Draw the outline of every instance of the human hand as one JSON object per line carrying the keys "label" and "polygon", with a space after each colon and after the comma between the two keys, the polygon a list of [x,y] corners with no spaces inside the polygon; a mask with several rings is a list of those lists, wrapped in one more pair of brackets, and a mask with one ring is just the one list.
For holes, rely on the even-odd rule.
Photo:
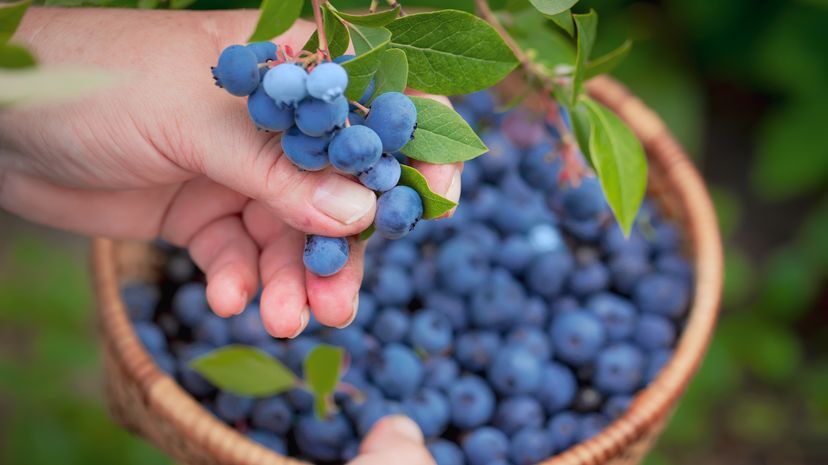
{"label": "human hand", "polygon": [[[256,11],[179,12],[81,8],[77,9],[30,9],[14,39],[28,44],[43,64],[90,65],[114,70],[124,78],[123,84],[82,101],[58,106],[0,111],[0,206],[31,220],[81,233],[119,238],[151,239],[157,236],[186,248],[208,277],[207,298],[215,312],[223,316],[238,314],[263,282],[261,309],[264,325],[274,337],[291,337],[300,333],[309,320],[311,307],[322,325],[344,326],[354,318],[362,275],[363,244],[352,242],[349,262],[340,273],[325,279],[306,272],[302,262],[304,233],[349,237],[371,224],[377,203],[374,193],[350,179],[330,171],[300,172],[281,153],[279,135],[256,131],[246,113],[245,102],[215,88],[209,70],[225,45],[243,43],[256,22]],[[414,165],[427,176],[432,189],[455,201],[459,198],[461,165]],[[314,29],[309,23],[299,22],[275,42],[300,49]]]}
{"label": "human hand", "polygon": [[392,463],[400,465],[435,465],[434,461],[424,444],[423,436],[416,424],[409,418],[402,416],[390,416],[382,419],[375,425],[363,441],[360,450],[360,455],[349,463],[349,465],[386,465]]}

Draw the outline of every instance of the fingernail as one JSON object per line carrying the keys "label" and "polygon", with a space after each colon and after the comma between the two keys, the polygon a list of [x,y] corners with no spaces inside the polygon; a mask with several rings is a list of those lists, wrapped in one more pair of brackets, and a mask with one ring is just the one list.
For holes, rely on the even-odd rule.
{"label": "fingernail", "polygon": [[293,339],[299,336],[304,330],[307,326],[310,316],[310,310],[308,306],[305,306],[300,314],[300,322],[299,326],[297,330],[293,335],[289,336],[289,339]]}
{"label": "fingernail", "polygon": [[450,200],[457,202],[459,201],[462,187],[461,173],[461,169],[456,169],[453,174],[451,182],[446,192],[445,197]]}
{"label": "fingernail", "polygon": [[422,432],[418,426],[414,421],[407,417],[398,415],[388,417],[384,420],[387,427],[393,430],[398,435],[415,442],[421,442],[423,438]]}
{"label": "fingernail", "polygon": [[336,174],[330,174],[320,182],[313,196],[312,202],[315,207],[327,215],[346,225],[354,223],[368,213],[376,202],[376,197],[374,192],[346,178]]}
{"label": "fingernail", "polygon": [[351,314],[348,320],[340,326],[337,326],[338,329],[342,329],[350,325],[355,319],[357,315],[359,302],[359,296],[358,292],[353,301],[352,310]]}

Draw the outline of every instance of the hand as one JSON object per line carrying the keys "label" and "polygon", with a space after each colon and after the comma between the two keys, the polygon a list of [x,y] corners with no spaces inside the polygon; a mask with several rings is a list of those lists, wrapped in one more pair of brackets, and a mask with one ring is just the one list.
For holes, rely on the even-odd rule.
{"label": "hand", "polygon": [[385,465],[393,463],[399,465],[436,465],[433,459],[425,447],[422,433],[412,420],[403,416],[390,416],[382,419],[375,425],[363,441],[360,450],[360,455],[349,463],[349,465]]}
{"label": "hand", "polygon": [[[214,87],[209,71],[224,46],[245,42],[256,21],[256,11],[186,12],[103,9],[30,9],[14,39],[29,45],[42,63],[109,68],[123,77],[123,84],[72,104],[0,111],[0,206],[31,220],[81,233],[119,238],[149,239],[159,237],[186,248],[208,277],[207,298],[215,312],[223,316],[238,314],[263,282],[261,305],[264,326],[275,337],[298,336],[309,320],[311,307],[322,325],[345,326],[354,318],[362,275],[363,245],[352,241],[350,261],[339,274],[324,279],[306,272],[302,262],[304,233],[349,237],[371,224],[377,203],[374,193],[354,181],[331,171],[300,172],[281,154],[279,134],[257,132],[246,113],[245,101]],[[456,201],[460,195],[460,165],[418,165],[434,190]],[[301,21],[275,42],[300,49],[312,32],[312,25]]]}

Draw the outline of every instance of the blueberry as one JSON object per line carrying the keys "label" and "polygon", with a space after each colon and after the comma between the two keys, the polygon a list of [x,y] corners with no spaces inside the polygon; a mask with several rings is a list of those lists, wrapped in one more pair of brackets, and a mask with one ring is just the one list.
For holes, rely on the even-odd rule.
{"label": "blueberry", "polygon": [[650,271],[650,263],[646,257],[636,253],[619,253],[611,258],[609,262],[608,267],[613,285],[621,292],[625,294],[631,294],[639,280]]}
{"label": "blueberry", "polygon": [[424,363],[424,374],[423,385],[427,387],[446,390],[452,385],[459,375],[460,371],[457,363],[453,358],[437,356],[428,358]]}
{"label": "blueberry", "polygon": [[357,175],[366,171],[378,163],[382,154],[381,140],[373,130],[365,126],[352,126],[338,132],[332,140],[328,149],[329,158],[333,166],[338,170],[348,174]]}
{"label": "blueberry", "polygon": [[493,393],[486,382],[474,375],[464,375],[449,388],[448,394],[451,411],[452,424],[462,429],[472,429],[487,423],[494,413],[495,403],[495,398]]}
{"label": "blueberry", "polygon": [[563,251],[551,252],[537,256],[530,265],[526,272],[526,278],[529,289],[542,296],[549,298],[559,295],[562,290],[567,277],[571,272],[574,266],[574,261],[568,251],[562,250]]}
{"label": "blueberry", "polygon": [[543,299],[536,296],[534,296],[527,299],[518,322],[530,326],[545,327],[547,323],[549,311],[549,307]]}
{"label": "blueberry", "polygon": [[529,396],[518,396],[507,398],[499,402],[495,415],[492,422],[494,426],[508,435],[512,435],[523,427],[530,427],[535,428],[540,427],[543,423],[545,416],[543,408],[535,399]]}
{"label": "blueberry", "polygon": [[253,407],[251,415],[251,423],[254,427],[266,430],[282,435],[286,434],[290,429],[292,425],[293,413],[289,404],[283,397],[271,397],[257,401]]}
{"label": "blueberry", "polygon": [[316,348],[321,342],[319,339],[313,336],[302,335],[292,340],[288,345],[285,362],[294,373],[300,376],[302,375],[304,361],[314,348]]}
{"label": "blueberry", "polygon": [[399,239],[412,230],[423,215],[423,203],[418,193],[413,189],[407,186],[397,186],[382,195],[378,201],[375,222],[376,231],[383,237],[390,239]]}
{"label": "blueberry", "polygon": [[611,293],[602,292],[594,295],[589,298],[586,304],[586,308],[597,316],[603,321],[606,332],[607,339],[610,341],[619,341],[629,338],[634,332],[636,327],[637,313],[635,307],[628,300]]}
{"label": "blueberry", "polygon": [[643,314],[638,321],[635,330],[634,340],[639,346],[648,351],[667,348],[671,347],[675,341],[676,335],[676,330],[674,324],[668,319],[660,315],[654,314]]}
{"label": "blueberry", "polygon": [[692,268],[688,261],[680,254],[676,252],[669,252],[659,254],[656,259],[655,266],[656,270],[662,273],[672,275],[682,279],[689,283],[692,282],[693,274]]}
{"label": "blueberry", "polygon": [[365,118],[360,114],[351,110],[348,115],[348,121],[351,126],[365,126]]}
{"label": "blueberry", "polygon": [[593,381],[596,388],[605,394],[627,394],[632,392],[641,385],[644,375],[645,361],[641,351],[631,344],[623,343],[605,348],[596,358],[596,369]]}
{"label": "blueberry", "polygon": [[407,305],[413,297],[414,293],[413,285],[408,274],[405,269],[397,265],[387,264],[377,272],[372,286],[372,290],[378,303],[382,305],[394,305],[403,306]]}
{"label": "blueberry", "polygon": [[527,427],[517,432],[511,439],[510,452],[511,463],[515,465],[532,465],[541,461],[549,457],[554,451],[553,444],[546,431],[538,427]]}
{"label": "blueberry", "polygon": [[506,238],[495,253],[495,260],[497,264],[514,273],[518,273],[528,266],[528,265],[534,257],[535,252],[525,235],[515,234]]}
{"label": "blueberry", "polygon": [[519,345],[509,345],[495,354],[493,361],[487,372],[489,381],[496,391],[504,395],[526,394],[535,391],[538,387],[541,379],[542,367],[541,360],[536,357],[526,348]]}
{"label": "blueberry", "polygon": [[167,348],[167,345],[165,337],[162,331],[153,323],[140,321],[135,323],[133,328],[137,336],[147,351],[153,354],[166,352]]}
{"label": "blueberry", "polygon": [[482,175],[480,165],[470,161],[464,164],[463,170],[461,176],[461,182],[464,192],[475,192],[480,184]]}
{"label": "blueberry", "polygon": [[364,291],[359,291],[359,299],[357,315],[352,323],[352,325],[359,327],[366,328],[371,324],[377,311],[377,302],[373,295]]}
{"label": "blueberry", "polygon": [[620,417],[628,410],[630,405],[632,402],[632,397],[628,395],[616,395],[608,398],[603,407],[603,412],[609,419],[613,420]]}
{"label": "blueberry", "polygon": [[327,62],[319,64],[309,74],[306,82],[308,94],[313,97],[323,100],[326,102],[331,102],[338,97],[342,96],[348,84],[348,74],[342,66],[336,63]]}
{"label": "blueberry", "polygon": [[584,415],[580,420],[576,436],[578,442],[583,442],[593,437],[602,431],[609,424],[609,420],[602,414],[596,413]]}
{"label": "blueberry", "polygon": [[548,413],[552,414],[570,406],[575,398],[577,387],[577,381],[571,369],[561,364],[554,362],[550,362],[543,365],[541,372],[540,381],[535,396]]}
{"label": "blueberry", "polygon": [[522,149],[529,149],[539,144],[545,137],[546,133],[542,119],[522,109],[517,109],[507,113],[504,117],[500,125],[501,131],[518,147]]}
{"label": "blueberry", "polygon": [[404,398],[417,390],[422,380],[423,374],[423,369],[421,361],[411,349],[400,344],[393,343],[383,347],[378,360],[369,367],[369,373],[374,383],[384,391],[387,396],[397,399]]}
{"label": "blueberry", "polygon": [[584,220],[578,220],[574,218],[565,218],[562,222],[563,229],[573,237],[583,242],[594,243],[600,238],[602,230],[602,221],[598,218],[591,218]]}
{"label": "blueberry", "polygon": [[[459,103],[455,103],[454,106],[455,111],[462,117],[471,128],[477,132],[480,123],[476,115],[469,105],[468,105],[463,102]],[[465,187],[465,181],[464,184]]]}
{"label": "blueberry", "polygon": [[565,249],[566,246],[560,231],[554,224],[544,223],[532,227],[527,234],[527,238],[534,252],[540,254],[551,252],[557,252]]}
{"label": "blueberry", "polygon": [[356,417],[355,422],[360,435],[366,435],[375,424],[383,417],[402,413],[402,405],[396,402],[386,400],[380,397],[378,398],[370,398],[365,401],[356,412]]}
{"label": "blueberry", "polygon": [[649,358],[648,360],[643,383],[648,384],[652,382],[662,369],[672,357],[673,351],[669,349],[660,349],[649,354]]}
{"label": "blueberry", "polygon": [[260,309],[258,304],[254,303],[250,303],[245,308],[241,314],[232,317],[228,320],[230,337],[233,342],[251,345],[261,342],[270,338],[261,320]]}
{"label": "blueberry", "polygon": [[580,423],[580,417],[576,414],[570,411],[563,411],[556,414],[550,418],[547,424],[547,432],[556,451],[562,451],[575,443]]}
{"label": "blueberry", "polygon": [[230,334],[228,324],[228,320],[214,315],[208,315],[195,327],[193,335],[195,341],[202,342],[217,347],[223,346],[229,344],[230,340]]}
{"label": "blueberry", "polygon": [[131,282],[121,288],[121,296],[130,320],[135,321],[150,321],[154,316],[157,304],[160,300],[160,290],[155,286],[141,282]]}
{"label": "blueberry", "polygon": [[312,411],[314,402],[314,397],[308,390],[301,388],[292,388],[285,393],[285,397],[288,401],[294,411],[298,413],[308,413]]}
{"label": "blueberry", "polygon": [[690,297],[688,284],[680,279],[670,275],[649,274],[641,279],[634,289],[633,300],[641,311],[655,313],[670,317],[678,317],[686,312]]}
{"label": "blueberry", "polygon": [[472,322],[478,327],[486,329],[506,329],[514,324],[519,318],[519,313],[526,299],[526,294],[521,284],[516,280],[504,269],[493,269],[483,285],[473,293],[469,309]]}
{"label": "blueberry", "polygon": [[450,417],[450,411],[448,402],[446,398],[443,394],[436,390],[425,387],[403,401],[403,411],[418,424],[426,438],[437,437],[444,432],[448,425]]}
{"label": "blueberry", "polygon": [[610,278],[609,272],[604,264],[599,261],[593,261],[593,262],[577,267],[572,273],[569,278],[568,287],[571,293],[577,297],[583,297],[604,290],[609,286]]}
{"label": "blueberry", "polygon": [[502,133],[489,131],[481,135],[481,139],[490,150],[479,158],[479,162],[482,169],[483,175],[486,180],[493,181],[500,179],[504,174],[514,169],[520,158],[520,154],[518,150]]}
{"label": "blueberry", "polygon": [[355,439],[348,441],[342,449],[341,456],[341,460],[348,462],[354,459],[359,455],[360,443],[358,440]]}
{"label": "blueberry", "polygon": [[386,192],[396,186],[399,181],[401,173],[401,167],[399,161],[389,154],[382,154],[378,162],[366,170],[359,174],[359,179],[362,184],[372,190],[380,192]]}
{"label": "blueberry", "polygon": [[382,141],[382,151],[387,153],[399,151],[413,138],[417,120],[417,110],[410,98],[400,92],[387,92],[374,99],[366,119],[366,125],[375,131]]}
{"label": "blueberry", "polygon": [[171,377],[175,377],[177,372],[177,364],[175,360],[169,353],[165,352],[159,352],[157,353],[151,353],[154,360],[159,369]]}
{"label": "blueberry", "polygon": [[455,346],[455,357],[458,361],[465,369],[473,371],[480,371],[486,368],[494,357],[495,354],[500,348],[501,341],[497,333],[492,331],[470,331],[460,335]]}
{"label": "blueberry", "polygon": [[470,198],[460,205],[468,205],[472,218],[479,221],[483,221],[491,219],[495,213],[501,206],[503,197],[499,191],[492,186],[485,184],[480,187]]}
{"label": "blueberry", "polygon": [[462,447],[467,459],[469,465],[487,465],[498,459],[503,459],[507,458],[509,451],[509,441],[506,435],[502,432],[494,428],[486,426],[476,429],[463,439],[462,443]]}
{"label": "blueberry", "polygon": [[461,222],[459,213],[467,211],[460,206],[452,219],[447,220],[458,222],[459,233],[461,238],[473,244],[478,244],[487,250],[492,250],[499,246],[500,242],[500,237],[496,231],[482,223],[465,223]]}
{"label": "blueberry", "polygon": [[311,413],[301,415],[295,426],[294,437],[299,451],[308,458],[315,461],[332,461],[339,460],[343,448],[349,439],[354,435],[349,423],[343,414],[336,414],[326,419],[320,419]]}
{"label": "blueberry", "polygon": [[316,171],[321,170],[329,165],[328,148],[330,142],[330,138],[326,136],[316,137],[307,136],[296,127],[292,127],[282,135],[281,146],[284,153],[291,162],[300,169],[307,171]]}
{"label": "blueberry", "polygon": [[[344,126],[348,113],[348,103],[346,98],[342,96],[328,102],[313,98],[307,98],[301,101],[296,107],[295,114],[295,125],[305,134],[314,137],[322,136]],[[329,157],[333,163],[334,157],[329,153]],[[361,128],[364,126],[353,126],[356,128]],[[271,74],[269,72],[265,79]]]}
{"label": "blueberry", "polygon": [[595,315],[583,310],[559,313],[554,317],[551,328],[551,334],[554,350],[557,357],[566,362],[575,365],[581,365],[594,359],[606,340],[606,333],[602,323]]}
{"label": "blueberry", "polygon": [[307,97],[307,90],[306,83],[308,75],[306,71],[300,66],[289,63],[283,63],[272,68],[266,73],[262,82],[265,92],[274,100],[277,105],[296,108],[300,101]]}
{"label": "blueberry", "polygon": [[384,343],[400,342],[404,340],[409,331],[410,321],[408,314],[396,308],[390,307],[382,309],[375,319],[372,328],[372,332],[376,338]]}
{"label": "blueberry", "polygon": [[466,95],[463,103],[469,107],[479,118],[487,118],[491,117],[495,110],[495,103],[492,95],[489,91],[483,90]]}
{"label": "blueberry", "polygon": [[540,328],[531,326],[525,325],[514,328],[506,337],[507,344],[519,345],[525,348],[541,361],[545,361],[551,357],[552,353],[551,347],[548,336]]}
{"label": "blueberry", "polygon": [[538,189],[551,190],[557,188],[559,176],[562,169],[562,165],[561,158],[552,145],[546,142],[542,142],[528,151],[525,156],[521,159],[519,168],[521,174],[527,183]]}
{"label": "blueberry", "polygon": [[[424,259],[414,265],[411,274],[411,283],[417,295],[422,298],[427,297],[433,290],[436,286],[438,273],[437,264],[433,259]],[[431,222],[420,222],[420,226],[409,234],[408,238],[422,229],[422,227],[426,226]]]}
{"label": "blueberry", "polygon": [[174,293],[172,305],[173,313],[178,319],[181,324],[190,327],[196,326],[210,311],[207,303],[206,292],[206,287],[203,283],[192,282],[182,286]]}
{"label": "blueberry", "polygon": [[351,326],[340,329],[331,328],[326,330],[325,341],[332,345],[344,348],[347,353],[351,356],[353,360],[357,360],[362,359],[365,354],[367,349],[365,345],[365,334],[363,330],[356,326]]}
{"label": "blueberry", "polygon": [[215,406],[218,416],[223,420],[232,424],[240,421],[246,418],[251,413],[255,401],[252,397],[241,396],[225,391],[220,391],[216,397]]}
{"label": "blueberry", "polygon": [[431,354],[441,353],[448,349],[452,341],[453,337],[452,325],[449,319],[444,315],[435,310],[429,309],[422,309],[415,314],[412,320],[409,338],[412,346],[425,352]]}
{"label": "blueberry", "polygon": [[629,236],[630,237],[626,237],[621,227],[614,223],[605,230],[601,242],[602,249],[608,255],[614,256],[618,254],[637,254],[644,256],[649,254],[649,246],[638,228],[634,227]]}
{"label": "blueberry", "polygon": [[552,315],[556,315],[567,312],[571,311],[580,310],[581,308],[578,300],[573,297],[568,295],[563,295],[554,300],[550,308]]}
{"label": "blueberry", "polygon": [[437,465],[465,465],[465,459],[462,451],[455,443],[442,439],[436,439],[427,443],[427,447]]}
{"label": "blueberry", "polygon": [[399,240],[389,243],[382,255],[383,262],[391,264],[394,264],[405,267],[410,267],[415,265],[419,259],[419,252],[417,246],[412,242],[408,240]]}
{"label": "blueberry", "polygon": [[191,361],[213,350],[212,347],[199,343],[195,343],[182,348],[178,354],[178,375],[181,386],[191,394],[196,397],[203,397],[213,392],[214,388],[211,384],[198,373],[189,366]]}
{"label": "blueberry", "polygon": [[255,346],[258,349],[279,360],[283,360],[286,358],[287,350],[286,344],[280,341],[273,339],[266,339],[258,342]]}
{"label": "blueberry", "polygon": [[292,127],[294,123],[294,110],[290,107],[285,107],[277,105],[265,92],[263,86],[259,85],[257,89],[248,98],[247,104],[249,116],[258,128],[271,131],[284,131]]}
{"label": "blueberry", "polygon": [[276,44],[268,41],[261,41],[247,44],[246,47],[256,55],[258,63],[264,63],[268,61],[274,61],[278,59],[277,55],[278,47]]}
{"label": "blueberry", "polygon": [[287,446],[283,438],[277,435],[267,431],[257,430],[248,430],[247,435],[250,439],[259,444],[270,449],[275,452],[282,455],[287,455],[288,451]]}
{"label": "blueberry", "polygon": [[572,186],[563,191],[563,196],[562,200],[564,209],[569,216],[576,220],[588,220],[600,215],[606,210],[607,206],[605,198],[598,179],[593,177],[582,179],[578,186]]}
{"label": "blueberry", "polygon": [[680,242],[680,232],[676,225],[672,222],[666,221],[656,225],[655,230],[655,234],[652,240],[652,245],[656,251],[661,252],[673,251],[679,248]]}
{"label": "blueberry", "polygon": [[[371,97],[374,93],[375,89],[375,80],[372,78],[367,87],[358,101],[361,105],[367,105]],[[341,64],[351,60],[355,58],[355,55],[346,54],[335,58],[333,60],[334,63]]]}
{"label": "blueberry", "polygon": [[311,272],[319,276],[327,277],[336,274],[344,267],[348,260],[349,254],[349,246],[346,238],[336,237],[337,238],[314,235],[307,235],[303,255],[303,261],[306,268]]}
{"label": "blueberry", "polygon": [[219,56],[218,64],[211,70],[217,86],[224,88],[232,95],[239,96],[248,96],[256,90],[260,79],[257,56],[252,50],[240,45],[233,45],[224,49]]}

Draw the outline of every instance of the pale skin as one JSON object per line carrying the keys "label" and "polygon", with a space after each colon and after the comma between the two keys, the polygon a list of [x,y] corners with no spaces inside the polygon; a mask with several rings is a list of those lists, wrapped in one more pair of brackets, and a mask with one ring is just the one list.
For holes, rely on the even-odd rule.
{"label": "pale skin", "polygon": [[[13,41],[28,45],[44,66],[59,65],[97,66],[120,73],[121,83],[69,104],[14,109],[0,112],[0,206],[29,220],[84,234],[146,240],[158,237],[187,249],[208,278],[207,297],[214,312],[225,317],[240,313],[262,283],[261,312],[266,329],[275,337],[296,337],[308,323],[311,309],[321,324],[343,328],[355,317],[363,271],[363,244],[351,240],[351,257],[342,272],[324,279],[306,272],[301,259],[305,233],[339,236],[355,235],[372,223],[376,207],[375,195],[355,181],[329,170],[311,173],[298,171],[281,152],[279,135],[256,130],[246,112],[245,101],[214,86],[210,71],[223,47],[245,42],[256,22],[256,11],[184,12],[101,9],[32,9],[27,13]],[[427,176],[432,190],[454,200],[459,199],[461,165],[414,165]],[[300,49],[314,29],[310,23],[300,21],[274,42]]]}

